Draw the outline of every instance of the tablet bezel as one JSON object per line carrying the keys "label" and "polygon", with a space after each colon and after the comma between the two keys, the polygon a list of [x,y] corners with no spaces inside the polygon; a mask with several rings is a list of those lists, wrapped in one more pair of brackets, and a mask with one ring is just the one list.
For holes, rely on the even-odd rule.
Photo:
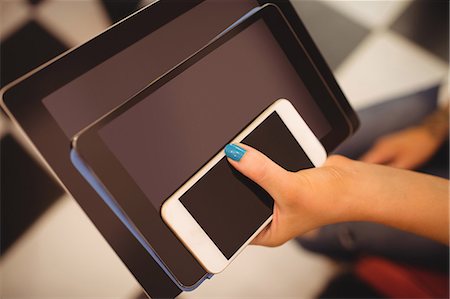
{"label": "tablet bezel", "polygon": [[[44,97],[60,88],[127,47],[141,38],[147,36],[206,0],[179,1],[175,0],[161,0],[153,3],[114,25],[87,42],[62,54],[4,87],[0,92],[2,107],[15,124],[23,130],[51,172],[66,190],[70,192],[97,228],[143,287],[146,293],[153,297],[174,297],[181,291],[166,275],[111,211],[71,164],[68,153],[70,141],[61,129],[56,121],[45,107],[42,101]],[[338,100],[338,104],[342,107],[352,124],[352,132],[359,126],[357,118],[339,87],[330,69],[289,1],[279,0],[256,0],[255,3],[264,4],[272,1],[279,6],[291,24]],[[206,277],[204,272],[194,259],[185,254],[182,245],[176,253],[185,256],[186,264],[190,264],[190,268],[186,270],[189,280],[184,283],[194,285]],[[333,150],[342,140],[335,144],[325,144],[327,151]]]}
{"label": "tablet bezel", "polygon": [[[273,215],[270,215],[257,230],[252,233],[249,239],[228,259],[217,246],[183,204],[179,199],[218,163],[225,157],[224,150],[221,150],[184,184],[164,202],[161,208],[161,216],[166,223],[174,232],[208,272],[215,274],[223,271],[242,251],[271,221]],[[279,99],[271,105],[251,122],[251,124],[238,134],[230,143],[239,143],[262,123],[268,117],[273,113],[277,113],[280,118],[289,131],[303,150],[308,158],[315,167],[322,165],[326,159],[326,152],[322,145],[294,107],[287,99]]]}
{"label": "tablet bezel", "polygon": [[[97,130],[102,126],[119,115],[123,113],[142,100],[157,89],[177,76],[185,70],[203,58],[255,22],[261,18],[265,21],[273,35],[283,50],[313,98],[321,100],[316,103],[320,110],[325,116],[328,121],[331,128],[329,132],[320,139],[325,148],[332,147],[333,144],[337,144],[348,137],[352,130],[352,125],[341,107],[337,104],[337,100],[334,96],[320,72],[317,68],[302,44],[293,31],[292,28],[283,15],[278,7],[272,4],[266,4],[260,9],[233,25],[234,27],[229,29],[192,55],[156,80],[152,82],[146,87],[121,105],[94,123],[75,135],[74,139],[79,139],[83,134],[83,139],[87,137],[89,131]],[[92,140],[88,140],[84,146],[89,147],[90,142],[96,142]]]}

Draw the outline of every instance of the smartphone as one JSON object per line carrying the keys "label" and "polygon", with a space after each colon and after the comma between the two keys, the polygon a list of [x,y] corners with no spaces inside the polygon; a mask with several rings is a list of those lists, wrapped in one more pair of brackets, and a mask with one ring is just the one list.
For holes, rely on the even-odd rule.
{"label": "smartphone", "polygon": [[[164,221],[192,254],[209,273],[218,273],[224,270],[265,226],[269,224],[272,219],[273,209],[273,200],[268,193],[240,175],[228,164],[223,150],[221,150],[164,202],[161,208],[161,215]],[[315,167],[322,165],[326,158],[326,151],[292,104],[287,99],[279,99],[266,109],[232,140],[232,143],[245,142],[254,132],[261,131],[258,135],[265,134],[265,140],[271,140],[275,144],[282,139],[287,146],[280,144],[280,151],[284,147],[295,149],[299,168]]]}

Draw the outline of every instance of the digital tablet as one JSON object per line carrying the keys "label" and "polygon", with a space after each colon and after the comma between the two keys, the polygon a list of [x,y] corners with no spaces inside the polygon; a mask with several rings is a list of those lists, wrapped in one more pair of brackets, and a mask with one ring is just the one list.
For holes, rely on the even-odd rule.
{"label": "digital tablet", "polygon": [[[67,153],[73,135],[121,103],[197,50],[253,8],[269,1],[263,0],[216,1],[212,0],[179,1],[173,0],[160,0],[151,4],[110,28],[84,44],[63,54],[10,84],[1,90],[3,108],[14,122],[23,129],[59,181],[74,198],[103,236],[142,286],[150,297],[174,297],[181,291],[142,246],[73,166]],[[303,46],[334,95],[338,105],[352,125],[350,134],[358,127],[357,117],[336,82],[330,70],[289,1],[270,1],[276,3],[285,15]],[[160,257],[183,285],[194,286],[207,276],[204,270],[180,242],[173,238],[170,232],[159,231],[159,237],[171,240],[170,247],[162,246]],[[344,140],[327,139],[317,133],[317,128],[310,126],[329,152]],[[340,129],[331,126],[331,131]]]}
{"label": "digital tablet", "polygon": [[[144,244],[149,244],[157,257],[161,254],[155,244],[161,246],[165,243],[155,232],[156,228],[161,229],[159,221],[156,217],[163,201],[194,173],[234,136],[277,99],[288,98],[306,122],[316,128],[316,132],[328,140],[345,138],[349,131],[349,125],[343,114],[339,112],[332,95],[277,6],[267,4],[240,20],[204,47],[116,109],[76,135],[73,140],[73,154],[75,165],[90,169],[95,184],[100,183],[109,194],[107,202],[117,205],[141,237]],[[331,112],[335,114],[330,122],[326,116]],[[319,105],[315,99],[328,100]],[[342,130],[331,130],[338,126]]]}
{"label": "digital tablet", "polygon": [[[228,150],[243,152],[237,143],[249,141],[259,134],[267,140],[277,154],[270,156],[276,160],[282,158],[289,161],[289,169],[295,171],[305,168],[321,166],[326,160],[326,152],[320,142],[292,105],[287,99],[279,99],[266,109],[231,141],[229,145],[217,154],[164,202],[161,208],[162,218],[208,272],[213,273],[218,273],[224,270],[238,255],[272,220],[274,202],[270,195],[252,181],[235,175],[235,171],[229,164],[224,152]],[[286,153],[287,148],[291,153]]]}

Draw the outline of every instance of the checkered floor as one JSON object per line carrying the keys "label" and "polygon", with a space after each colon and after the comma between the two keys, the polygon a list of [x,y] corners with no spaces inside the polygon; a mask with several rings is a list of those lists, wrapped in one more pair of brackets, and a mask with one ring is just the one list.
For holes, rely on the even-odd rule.
{"label": "checkered floor", "polygon": [[[134,298],[140,294],[139,286],[72,198],[67,195],[52,178],[19,130],[0,112],[1,163],[1,251],[0,267],[2,288],[0,292],[2,298],[99,297]],[[448,76],[448,43],[449,1],[307,1],[293,0],[294,5],[324,55],[353,106],[359,109],[440,83]],[[120,2],[93,0],[0,0],[1,75],[0,82],[2,87],[65,50],[84,42],[105,29],[112,23],[149,2],[130,1]],[[329,260],[307,253],[291,242],[277,249],[250,248],[224,273],[205,283],[194,292],[181,295],[185,298],[224,296],[229,297],[280,297],[313,298],[339,267]]]}

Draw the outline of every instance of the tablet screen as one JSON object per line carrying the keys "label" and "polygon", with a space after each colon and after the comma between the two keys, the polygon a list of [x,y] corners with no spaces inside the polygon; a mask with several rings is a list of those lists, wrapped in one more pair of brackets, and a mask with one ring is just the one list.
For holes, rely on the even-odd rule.
{"label": "tablet screen", "polygon": [[291,101],[308,124],[316,129],[315,133],[321,136],[330,131],[330,126],[285,54],[263,20],[258,20],[223,44],[100,129],[99,133],[100,137],[144,193],[158,210],[162,203],[221,148],[266,108],[279,98],[285,98]]}
{"label": "tablet screen", "polygon": [[[267,219],[272,213],[273,201],[269,194],[260,187],[238,172],[224,158],[184,194],[179,198],[182,203],[211,239],[229,260],[234,254]],[[274,112],[242,141],[262,151],[273,160],[291,171],[314,167],[311,162],[276,112]]]}

